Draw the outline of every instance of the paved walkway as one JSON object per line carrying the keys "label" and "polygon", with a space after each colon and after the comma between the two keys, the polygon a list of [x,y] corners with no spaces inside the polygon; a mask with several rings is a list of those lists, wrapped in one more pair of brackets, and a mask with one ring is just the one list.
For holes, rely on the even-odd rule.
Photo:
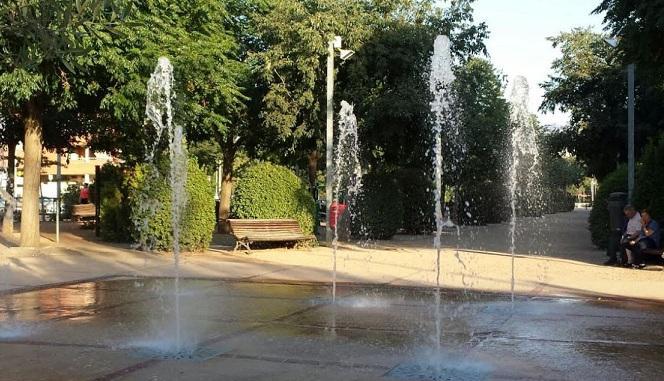
{"label": "paved walkway", "polygon": [[[516,243],[514,290],[519,294],[538,295],[592,296],[598,298],[641,298],[664,301],[664,274],[660,266],[651,266],[649,272],[599,266],[605,258],[602,252],[592,248],[586,226],[588,211],[578,210],[571,213],[553,215],[540,219],[520,219]],[[171,255],[136,252],[126,245],[111,245],[95,239],[93,232],[70,225],[64,226],[59,246],[54,243],[53,224],[43,224],[43,247],[38,250],[27,250],[11,246],[16,237],[4,237],[0,243],[0,291],[84,279],[116,275],[172,276],[174,272]],[[332,250],[326,247],[293,250],[277,249],[233,253],[222,237],[216,236],[214,246],[206,253],[184,255],[180,272],[184,276],[214,278],[331,282]],[[507,224],[462,228],[459,235],[454,231],[445,232],[446,247],[441,256],[441,283],[443,287],[505,292],[511,290],[511,262]],[[337,253],[338,281],[400,285],[435,286],[435,253],[431,248],[432,237],[397,236],[393,241],[371,242],[363,246],[344,244]]]}

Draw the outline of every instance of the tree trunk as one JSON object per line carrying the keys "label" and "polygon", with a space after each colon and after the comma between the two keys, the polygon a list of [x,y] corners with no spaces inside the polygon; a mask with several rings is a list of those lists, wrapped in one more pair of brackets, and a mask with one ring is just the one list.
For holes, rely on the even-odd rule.
{"label": "tree trunk", "polygon": [[230,226],[228,222],[230,215],[231,199],[233,183],[233,168],[235,156],[235,149],[230,149],[224,150],[222,165],[222,178],[219,199],[220,199],[219,212],[218,231],[223,234],[227,234],[230,233]]}
{"label": "tree trunk", "polygon": [[316,199],[318,195],[317,190],[318,162],[320,157],[318,150],[314,150],[309,153],[308,158],[308,178],[310,191],[311,191],[314,198]]}
{"label": "tree trunk", "polygon": [[15,200],[14,199],[14,186],[15,166],[16,158],[15,154],[16,150],[16,141],[9,141],[8,144],[7,169],[7,182],[5,199],[5,212],[2,225],[2,233],[11,235],[13,233]]}
{"label": "tree trunk", "polygon": [[24,177],[21,220],[21,234],[20,245],[23,247],[38,247],[40,242],[39,199],[42,145],[42,114],[41,109],[35,100],[31,100],[27,105],[27,114],[24,121],[24,130],[25,134],[24,143]]}

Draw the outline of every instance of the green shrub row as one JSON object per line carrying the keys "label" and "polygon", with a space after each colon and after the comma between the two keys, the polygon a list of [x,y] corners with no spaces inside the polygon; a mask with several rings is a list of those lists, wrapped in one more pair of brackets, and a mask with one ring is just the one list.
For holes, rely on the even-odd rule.
{"label": "green shrub row", "polygon": [[[664,134],[661,135],[649,142],[636,168],[636,183],[633,204],[638,209],[648,208],[653,218],[661,223],[664,219]],[[591,233],[592,242],[600,248],[605,248],[607,244],[607,238],[609,234],[608,196],[614,192],[627,192],[627,165],[622,165],[603,179],[599,184],[594,203],[589,219],[589,226]]]}
{"label": "green shrub row", "polygon": [[599,184],[595,197],[594,204],[589,217],[589,224],[592,242],[597,246],[601,248],[606,248],[608,236],[610,231],[609,224],[608,199],[610,194],[614,192],[627,192],[627,167],[623,164],[613,172],[606,176]]}
{"label": "green shrub row", "polygon": [[360,238],[381,239],[388,239],[395,235],[403,224],[404,212],[402,193],[399,188],[399,184],[393,175],[385,173],[371,173],[363,176],[362,181],[363,188],[355,203],[354,218],[351,219],[351,230],[353,235]]}

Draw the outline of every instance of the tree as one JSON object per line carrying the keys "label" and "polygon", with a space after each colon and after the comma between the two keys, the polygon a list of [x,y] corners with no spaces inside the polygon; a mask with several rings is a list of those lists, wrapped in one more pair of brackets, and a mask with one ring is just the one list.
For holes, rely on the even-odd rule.
{"label": "tree", "polygon": [[342,36],[346,47],[357,50],[370,33],[369,22],[372,18],[369,1],[342,2],[335,0],[305,1],[294,0],[270,0],[267,11],[256,16],[258,36],[265,49],[256,53],[256,58],[260,64],[260,75],[267,88],[262,101],[261,121],[264,128],[262,140],[252,149],[268,157],[278,157],[280,162],[301,162],[305,156],[310,168],[310,179],[314,179],[323,139],[325,88],[325,72],[328,43],[336,35]]}
{"label": "tree", "polygon": [[124,38],[100,43],[98,56],[108,76],[109,93],[100,106],[111,114],[114,120],[111,130],[105,124],[95,140],[97,146],[109,149],[122,146],[122,155],[130,164],[144,160],[146,142],[151,140],[151,130],[144,127],[146,83],[159,56],[167,56],[174,66],[175,122],[184,127],[193,153],[199,156],[201,162],[211,167],[221,161],[224,169],[221,193],[220,217],[228,219],[233,162],[242,137],[254,118],[248,113],[249,98],[243,93],[250,94],[253,87],[252,74],[246,61],[253,42],[249,15],[257,6],[253,0],[237,0],[224,2],[204,0],[189,0],[183,1],[164,0],[155,2],[134,1],[132,12],[116,30]]}
{"label": "tree", "polygon": [[14,212],[16,205],[14,190],[15,185],[14,181],[16,162],[16,148],[23,132],[21,122],[15,115],[13,115],[8,111],[2,114],[6,116],[0,116],[0,145],[7,146],[7,173],[6,171],[7,181],[6,188],[0,191],[0,197],[5,201],[5,211],[2,224],[2,232],[5,234],[12,234],[14,225]]}
{"label": "tree", "polygon": [[430,96],[428,82],[428,75],[434,39],[439,34],[447,34],[451,37],[453,54],[462,64],[472,56],[486,52],[482,41],[488,34],[485,23],[473,24],[472,1],[452,2],[447,9],[436,7],[433,2],[394,1],[385,3],[373,9],[375,13],[371,21],[373,33],[348,64],[341,68],[339,77],[340,97],[354,103],[356,112],[360,117],[361,141],[364,147],[364,159],[371,165],[392,169],[397,167],[430,168],[430,162],[427,158],[430,142],[430,131],[428,122],[430,110]]}
{"label": "tree", "polygon": [[0,102],[18,113],[23,123],[24,163],[24,183],[21,225],[21,246],[39,246],[39,190],[42,146],[45,132],[58,126],[45,125],[45,115],[53,115],[48,110],[57,112],[75,109],[81,97],[93,95],[99,90],[98,83],[88,70],[92,62],[86,54],[90,41],[108,32],[110,24],[118,18],[117,8],[108,0],[90,0],[86,1],[54,0],[49,1],[31,0],[8,0],[0,4]]}
{"label": "tree", "polygon": [[149,2],[133,0],[131,13],[114,29],[122,37],[108,40],[98,40],[93,55],[108,87],[108,93],[101,102],[101,108],[109,113],[112,118],[111,126],[104,125],[96,136],[95,144],[101,148],[122,147],[122,157],[132,163],[145,160],[146,143],[152,140],[152,131],[144,126],[145,114],[146,84],[160,56],[168,57],[174,68],[174,122],[183,126],[190,141],[204,140],[214,133],[224,134],[231,122],[231,117],[243,108],[243,94],[238,82],[245,68],[235,57],[238,47],[236,41],[225,26],[229,16],[223,2],[203,0],[188,0],[184,1],[164,0]]}
{"label": "tree", "polygon": [[509,151],[509,106],[502,94],[503,84],[499,75],[489,61],[478,58],[473,58],[457,71],[457,92],[460,103],[464,106],[461,121],[466,150],[459,164],[461,174],[458,186],[460,199],[463,203],[463,209],[459,217],[462,222],[473,224],[498,223],[505,219],[508,206],[505,177],[509,159],[505,153]]}
{"label": "tree", "polygon": [[619,36],[618,47],[623,57],[623,63],[629,63],[636,62],[640,68],[644,69],[659,77],[660,83],[664,72],[663,66],[664,60],[664,41],[660,38],[664,31],[664,24],[662,24],[662,15],[664,11],[664,1],[660,0],[639,1],[627,0],[603,0],[593,13],[605,14],[604,21],[607,28],[613,36]]}
{"label": "tree", "polygon": [[[571,113],[570,124],[562,131],[566,139],[561,139],[565,148],[587,167],[588,174],[600,178],[613,171],[619,163],[626,161],[627,116],[626,105],[626,80],[621,51],[615,51],[603,40],[603,36],[586,29],[575,29],[551,38],[554,47],[560,48],[562,57],[554,61],[551,68],[554,72],[542,86],[545,91],[544,100],[541,106],[542,111],[559,109]],[[661,106],[663,99],[660,90],[648,85],[649,79],[638,74],[636,92],[636,151],[638,155],[650,137],[663,127]]]}

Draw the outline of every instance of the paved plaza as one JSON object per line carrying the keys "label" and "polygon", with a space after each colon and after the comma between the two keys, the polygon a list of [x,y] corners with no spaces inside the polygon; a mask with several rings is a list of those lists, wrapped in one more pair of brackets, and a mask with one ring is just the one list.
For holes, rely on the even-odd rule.
{"label": "paved plaza", "polygon": [[[654,263],[642,271],[600,266],[606,258],[603,252],[594,248],[590,242],[586,221],[588,212],[583,209],[570,213],[550,215],[536,221],[524,219],[517,236],[515,266],[515,291],[519,294],[534,296],[594,296],[600,298],[639,298],[664,301],[664,274],[660,265]],[[94,238],[93,231],[66,225],[59,246],[54,243],[53,225],[45,224],[41,250],[28,250],[16,247],[0,247],[0,289],[5,290],[108,276],[174,276],[171,255],[134,251],[127,245],[106,243]],[[233,244],[225,237],[216,235],[212,248],[205,253],[184,255],[181,271],[183,276],[224,279],[331,282],[332,250],[324,246],[312,248],[255,250],[249,253],[243,251],[233,252]],[[339,281],[392,285],[431,286],[435,284],[435,253],[431,248],[432,238],[428,236],[398,236],[390,241],[369,242],[362,245],[344,243],[337,252]],[[511,289],[511,264],[507,224],[480,227],[463,227],[458,237],[455,230],[446,231],[441,265],[442,283],[445,288],[509,293]]]}
{"label": "paved plaza", "polygon": [[659,379],[664,376],[661,364],[664,307],[647,303],[602,301],[580,298],[518,297],[513,305],[508,297],[483,293],[444,292],[441,307],[441,349],[435,349],[435,303],[430,289],[361,285],[340,285],[336,304],[331,303],[329,286],[302,283],[201,280],[183,280],[181,284],[181,351],[174,350],[173,279],[127,277],[63,285],[0,297],[0,359],[2,380],[375,380],[582,380],[594,378],[604,380]]}
{"label": "paved plaza", "polygon": [[94,232],[66,224],[59,246],[53,243],[52,226],[45,225],[41,249],[29,250],[14,247],[11,237],[5,237],[0,260],[0,380],[339,380],[575,380],[595,378],[610,380],[662,379],[664,288],[663,268],[655,263],[642,271],[600,266],[605,254],[591,247],[585,228],[586,210],[549,216],[534,223],[523,223],[518,235],[515,263],[515,303],[510,302],[511,270],[506,224],[446,231],[441,267],[443,294],[441,306],[440,351],[435,346],[435,252],[430,248],[431,237],[398,236],[391,241],[341,245],[337,254],[340,283],[337,302],[331,303],[331,276],[332,252],[330,248],[273,249],[233,252],[228,237],[217,236],[208,253],[184,255],[181,270],[181,342],[175,344],[173,263],[170,255],[135,251],[125,245],[110,245],[94,238]]}

